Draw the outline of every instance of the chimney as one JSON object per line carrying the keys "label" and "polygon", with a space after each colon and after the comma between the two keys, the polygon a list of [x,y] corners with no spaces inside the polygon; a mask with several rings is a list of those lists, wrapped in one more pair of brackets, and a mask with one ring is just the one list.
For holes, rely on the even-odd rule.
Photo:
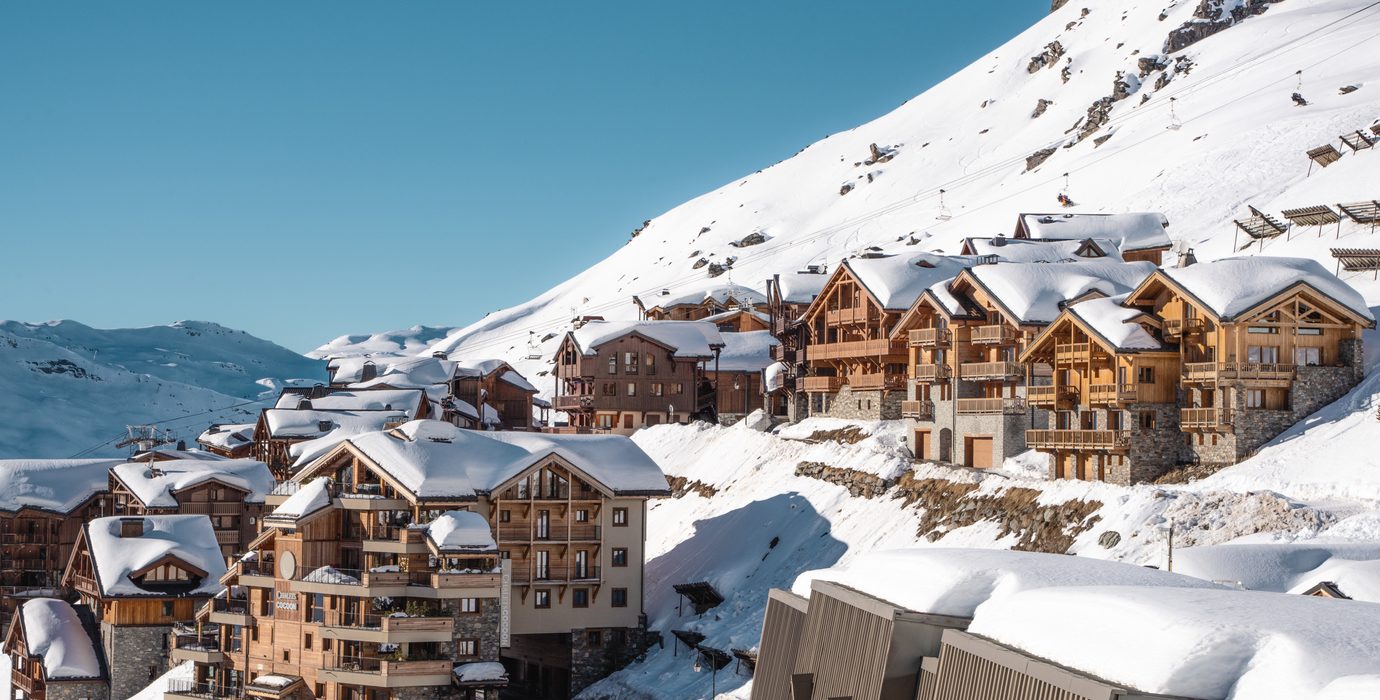
{"label": "chimney", "polygon": [[143,518],[121,518],[120,525],[119,537],[124,538],[137,538],[143,536],[145,529],[145,522]]}
{"label": "chimney", "polygon": [[448,360],[448,353],[444,351],[434,351],[431,356],[435,359],[444,360]]}
{"label": "chimney", "polygon": [[1000,247],[1006,245],[1006,237],[1002,234],[997,234],[991,241],[991,245],[995,247]]}
{"label": "chimney", "polygon": [[185,440],[178,440],[176,445],[176,449],[180,451],[185,451],[187,448]]}
{"label": "chimney", "polygon": [[320,420],[317,422],[318,432],[327,432],[333,429],[333,425],[332,421],[328,420]]}
{"label": "chimney", "polygon": [[1176,267],[1181,268],[1187,267],[1197,262],[1196,257],[1192,248],[1190,248],[1185,252],[1181,252],[1178,257]]}

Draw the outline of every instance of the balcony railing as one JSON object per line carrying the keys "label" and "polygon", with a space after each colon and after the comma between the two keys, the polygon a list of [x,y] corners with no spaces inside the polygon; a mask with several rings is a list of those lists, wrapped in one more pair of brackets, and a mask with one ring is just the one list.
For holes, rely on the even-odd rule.
{"label": "balcony railing", "polygon": [[1015,362],[1004,362],[991,362],[961,363],[960,368],[960,378],[967,380],[992,380],[996,379],[1005,380],[1024,376],[1023,366]]}
{"label": "balcony railing", "polygon": [[947,345],[950,341],[951,337],[951,331],[947,328],[926,328],[909,331],[908,340],[910,345],[923,347]]}
{"label": "balcony railing", "polygon": [[1018,415],[1024,413],[1026,409],[1026,400],[1021,397],[1013,397],[1009,398],[978,398],[958,399],[955,403],[955,411],[960,414],[995,414]]}
{"label": "balcony railing", "polygon": [[950,366],[943,364],[918,364],[914,366],[912,375],[915,381],[922,382],[927,382],[946,381],[950,376]]}
{"label": "balcony railing", "polygon": [[1094,404],[1107,404],[1128,403],[1136,401],[1138,397],[1138,386],[1134,384],[1094,384],[1089,386],[1089,403]]}
{"label": "balcony railing", "polygon": [[1180,422],[1181,428],[1200,429],[1205,428],[1212,429],[1231,425],[1231,412],[1229,408],[1185,408],[1180,410]]}
{"label": "balcony railing", "polygon": [[849,375],[846,382],[852,389],[857,390],[896,389],[904,387],[905,377],[902,375],[886,373],[866,373]]}
{"label": "balcony railing", "polygon": [[1034,449],[1082,449],[1117,450],[1129,447],[1131,438],[1129,431],[1099,430],[1026,430],[1027,447]]}
{"label": "balcony railing", "polygon": [[579,566],[575,565],[551,565],[544,568],[538,567],[534,563],[528,568],[516,567],[513,572],[513,582],[518,583],[554,583],[596,581],[601,580],[601,567],[594,565]]}
{"label": "balcony railing", "polygon": [[819,342],[806,347],[806,353],[809,360],[822,360],[856,358],[875,358],[895,354],[904,354],[904,347],[899,344],[893,344],[889,339],[876,339],[836,342]]}
{"label": "balcony railing", "polygon": [[499,525],[499,542],[511,543],[534,541],[539,542],[563,542],[567,540],[579,542],[590,542],[602,540],[602,528],[598,525],[581,523],[568,525],[559,523],[552,523],[543,529],[539,524],[532,521],[511,521]]}
{"label": "balcony railing", "polygon": [[1056,361],[1072,361],[1086,358],[1091,349],[1090,343],[1056,343],[1055,350]]}
{"label": "balcony railing", "polygon": [[594,395],[563,395],[555,397],[553,403],[553,407],[557,410],[567,411],[578,410],[592,410],[594,403]]}
{"label": "balcony railing", "polygon": [[907,400],[902,402],[901,411],[902,417],[911,418],[918,420],[933,420],[934,416],[934,404],[932,401],[920,400]]}
{"label": "balcony railing", "polygon": [[221,652],[218,634],[203,632],[199,634],[174,634],[174,649],[203,652]]}
{"label": "balcony railing", "polygon": [[872,306],[857,306],[848,308],[833,309],[826,312],[826,322],[830,324],[849,323],[865,323],[879,320],[879,315]]}
{"label": "balcony railing", "polygon": [[1293,380],[1296,365],[1281,363],[1259,363],[1230,361],[1217,363],[1211,362],[1202,362],[1184,363],[1183,368],[1183,376],[1185,380]]}
{"label": "balcony railing", "polygon": [[818,392],[835,393],[840,390],[844,383],[845,378],[834,376],[808,376],[804,378],[803,385],[806,392]]}
{"label": "balcony railing", "polygon": [[1006,325],[998,324],[977,327],[972,330],[970,341],[975,344],[1004,344],[1014,342],[1017,338],[1016,330]]}
{"label": "balcony railing", "polygon": [[1186,319],[1166,319],[1164,325],[1164,332],[1166,337],[1178,337],[1188,333],[1200,332],[1205,328],[1204,319],[1200,318],[1188,318]]}
{"label": "balcony railing", "polygon": [[224,698],[243,698],[243,691],[239,686],[222,684],[186,679],[169,679],[166,694],[187,697],[202,698],[208,700],[218,700]]}
{"label": "balcony railing", "polygon": [[1058,386],[1027,386],[1027,403],[1033,406],[1052,406],[1062,402],[1075,402],[1078,397],[1077,387],[1066,385]]}
{"label": "balcony railing", "polygon": [[331,671],[385,675],[446,675],[450,673],[454,664],[450,658],[440,654],[425,654],[413,652],[399,658],[360,657],[352,656],[328,656],[324,668]]}

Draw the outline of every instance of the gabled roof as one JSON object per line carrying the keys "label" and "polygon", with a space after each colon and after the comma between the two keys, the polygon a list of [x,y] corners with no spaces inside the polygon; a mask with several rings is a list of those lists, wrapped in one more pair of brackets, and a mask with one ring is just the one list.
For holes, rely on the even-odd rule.
{"label": "gabled roof", "polygon": [[298,438],[311,439],[323,437],[334,432],[342,431],[347,435],[382,429],[386,423],[408,420],[412,417],[402,410],[357,411],[300,410],[287,409],[266,409],[263,413],[268,439],[287,439]]}
{"label": "gabled roof", "polygon": [[671,294],[648,296],[645,303],[651,304],[648,309],[663,308],[684,305],[699,305],[712,300],[722,306],[732,301],[741,304],[757,305],[766,303],[767,299],[762,293],[744,285],[729,284],[677,295]]}
{"label": "gabled roof", "polygon": [[810,305],[832,276],[825,273],[805,270],[780,274],[776,279],[782,303]]}
{"label": "gabled roof", "polygon": [[49,598],[38,598],[22,603],[15,624],[20,625],[29,655],[38,657],[43,668],[44,679],[52,681],[101,679],[104,675],[97,649],[97,641],[93,639],[88,628],[75,608],[65,601]]}
{"label": "gabled roof", "polygon": [[966,281],[983,290],[1010,321],[1022,325],[1044,325],[1054,321],[1065,303],[1095,290],[1107,296],[1121,295],[1131,291],[1156,269],[1152,263],[1142,261],[1130,263],[1105,258],[1080,262],[1060,263],[1004,263],[976,266],[965,270],[950,287],[958,290]]}
{"label": "gabled roof", "polygon": [[493,537],[489,523],[482,515],[469,511],[454,510],[441,514],[431,521],[427,527],[427,540],[432,549],[441,554],[487,553],[497,551],[497,544]]}
{"label": "gabled roof", "polygon": [[1161,212],[1133,212],[1113,214],[1079,213],[1058,213],[1048,214],[1024,213],[1019,215],[1014,236],[1018,238],[1069,240],[1097,239],[1112,240],[1122,252],[1169,249],[1172,243],[1166,231],[1168,220]]}
{"label": "gabled roof", "polygon": [[13,512],[29,508],[65,515],[76,509],[98,494],[106,492],[109,484],[109,470],[116,465],[122,463],[124,459],[14,459],[0,461],[0,511]]}
{"label": "gabled roof", "polygon": [[1223,321],[1230,321],[1246,314],[1257,307],[1294,288],[1306,287],[1362,322],[1374,324],[1375,319],[1361,294],[1310,258],[1258,256],[1227,258],[1193,264],[1185,267],[1163,268],[1140,286],[1130,298],[1137,299],[1143,290],[1156,283],[1163,283],[1195,301],[1206,311]]}
{"label": "gabled roof", "polygon": [[332,505],[330,490],[330,479],[326,477],[318,477],[302,483],[294,493],[265,518],[266,525],[278,522],[294,526],[318,513],[327,509]]}
{"label": "gabled roof", "polygon": [[853,276],[883,309],[890,311],[903,311],[908,309],[925,289],[939,281],[953,277],[970,264],[969,259],[930,253],[912,253],[901,255],[884,255],[846,259],[835,272],[835,278],[845,269]]}
{"label": "gabled roof", "polygon": [[243,424],[219,424],[213,425],[198,436],[196,442],[206,447],[229,451],[247,449],[253,442],[254,423],[247,423]]}
{"label": "gabled roof", "polygon": [[285,390],[281,395],[273,408],[295,410],[309,407],[308,410],[345,411],[370,411],[393,410],[407,413],[411,417],[416,417],[426,396],[425,392],[419,389],[379,389],[357,390],[334,390],[326,389],[323,395],[312,397],[301,392]]}
{"label": "gabled roof", "polygon": [[[95,571],[97,584],[103,597],[170,597],[215,595],[223,588],[217,581],[227,570],[210,519],[204,515],[151,515],[134,518],[122,517],[108,517],[92,520],[84,526],[82,536],[86,542]],[[132,579],[150,567],[170,560],[189,570],[205,572],[198,585],[172,592],[141,587]],[[122,523],[128,520],[142,521],[142,534],[121,537]]]}
{"label": "gabled roof", "polygon": [[1144,329],[1138,321],[1151,318],[1141,310],[1124,306],[1125,294],[1114,297],[1098,298],[1072,304],[1066,308],[1065,313],[1079,321],[1081,326],[1097,337],[1111,350],[1119,352],[1166,351],[1172,349]]}
{"label": "gabled roof", "polygon": [[629,335],[636,335],[667,348],[678,358],[692,359],[713,357],[715,348],[724,347],[724,341],[715,325],[704,321],[609,321],[598,320],[588,322],[566,335],[584,356],[596,356],[599,347]]}
{"label": "gabled roof", "polygon": [[1059,240],[1055,239],[1021,239],[999,236],[988,238],[973,237],[965,239],[962,253],[966,255],[985,256],[996,256],[1000,262],[1069,262],[1084,259],[1109,258],[1121,261],[1122,257],[1116,242],[1108,238]]}
{"label": "gabled roof", "polygon": [[207,483],[214,482],[245,492],[244,503],[262,503],[275,484],[274,476],[264,463],[249,459],[226,459],[217,461],[197,460],[171,460],[152,463],[136,462],[121,464],[112,468],[111,475],[128,489],[146,508],[167,508],[178,507],[175,493]]}

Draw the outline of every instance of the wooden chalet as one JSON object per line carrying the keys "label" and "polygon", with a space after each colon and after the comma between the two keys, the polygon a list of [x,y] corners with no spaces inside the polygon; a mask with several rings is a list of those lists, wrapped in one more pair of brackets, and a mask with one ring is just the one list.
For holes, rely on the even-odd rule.
{"label": "wooden chalet", "polygon": [[33,598],[22,604],[5,636],[4,651],[10,658],[11,667],[9,700],[110,700],[109,685],[97,627],[90,610],[82,606],[74,606],[57,598]]}
{"label": "wooden chalet", "polygon": [[781,403],[774,404],[773,415],[794,421],[804,417],[808,411],[805,393],[800,381],[809,371],[805,358],[805,348],[808,342],[808,330],[803,321],[803,316],[830,278],[823,266],[810,266],[794,273],[774,275],[767,283],[769,329],[777,342],[772,349],[772,358],[778,365],[768,375],[775,378],[775,384],[763,387]]}
{"label": "wooden chalet", "polygon": [[108,659],[111,698],[128,698],[167,671],[171,661],[182,661],[177,652],[181,641],[170,636],[176,625],[191,622],[198,607],[223,590],[219,579],[227,570],[210,521],[205,515],[153,515],[140,517],[106,517],[93,520],[83,526],[64,575],[64,583],[76,592],[82,604],[92,609],[101,625],[103,648],[112,650]]}
{"label": "wooden chalet", "polygon": [[228,458],[246,458],[251,456],[255,447],[254,438],[255,423],[244,424],[213,424],[198,436],[197,443],[199,447],[209,453]]}
{"label": "wooden chalet", "polygon": [[1161,212],[1133,212],[1113,214],[1079,213],[1024,213],[1019,215],[1012,237],[1016,239],[1045,240],[1109,240],[1115,244],[1122,258],[1128,262],[1147,261],[1158,265],[1172,244],[1166,230],[1170,222]]}
{"label": "wooden chalet", "polygon": [[183,514],[206,515],[210,520],[223,555],[228,559],[237,557],[258,532],[265,497],[277,485],[274,476],[265,463],[246,459],[226,460],[183,460],[156,462],[129,462],[110,469],[109,488],[112,515],[131,516]]}
{"label": "wooden chalet", "polygon": [[730,284],[705,290],[674,296],[669,289],[664,289],[657,295],[644,300],[637,295],[632,298],[643,320],[669,320],[690,321],[705,320],[723,313],[736,310],[748,310],[765,311],[768,299],[761,293],[746,286]]}
{"label": "wooden chalet", "polygon": [[687,422],[693,419],[717,420],[715,389],[707,374],[725,343],[714,324],[701,321],[643,321],[635,322],[591,321],[566,334],[555,353],[556,392],[552,407],[569,415],[569,428],[576,431],[603,430],[628,434],[642,427],[671,422]]}
{"label": "wooden chalet", "polygon": [[721,333],[737,333],[769,330],[770,322],[769,317],[763,312],[748,308],[736,308],[706,317],[701,320],[715,324]]}

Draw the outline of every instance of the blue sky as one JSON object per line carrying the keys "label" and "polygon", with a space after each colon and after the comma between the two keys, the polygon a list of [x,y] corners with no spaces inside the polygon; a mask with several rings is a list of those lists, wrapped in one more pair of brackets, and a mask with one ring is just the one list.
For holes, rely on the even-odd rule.
{"label": "blue sky", "polygon": [[382,331],[418,324],[460,325],[538,294],[617,249],[639,223],[707,190],[788,156],[811,142],[885,113],[1032,24],[1048,10],[1047,0],[973,2],[771,3],[701,2],[104,3],[10,2],[0,6],[0,237],[9,253],[0,282],[0,317],[30,321],[69,318],[100,327],[155,325],[181,319],[212,320],[305,351],[340,334]]}

